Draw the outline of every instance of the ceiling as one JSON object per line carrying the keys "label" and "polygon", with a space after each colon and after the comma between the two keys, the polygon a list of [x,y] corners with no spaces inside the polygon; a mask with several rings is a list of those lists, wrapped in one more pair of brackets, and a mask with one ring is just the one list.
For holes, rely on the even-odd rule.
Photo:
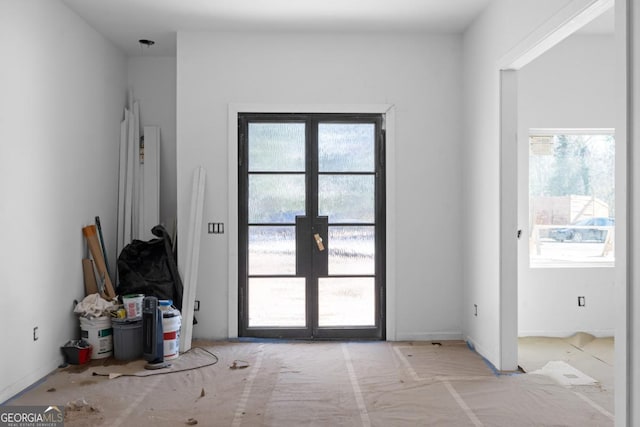
{"label": "ceiling", "polygon": [[[492,0],[62,0],[94,28],[109,39],[129,56],[176,56],[176,32],[181,31],[252,31],[363,32],[422,32],[455,33],[462,32]],[[611,9],[579,31],[592,34],[613,33],[614,15]],[[154,40],[156,45],[147,47],[139,43],[140,38]]]}
{"label": "ceiling", "polygon": [[[62,0],[73,10],[87,21],[90,25],[117,45],[129,56],[173,56],[176,51],[176,31],[299,31],[320,32],[324,31],[365,32],[393,31],[398,32],[440,32],[451,33],[462,32],[487,5],[491,0]],[[138,39],[151,39],[157,43],[148,49],[138,43]]]}

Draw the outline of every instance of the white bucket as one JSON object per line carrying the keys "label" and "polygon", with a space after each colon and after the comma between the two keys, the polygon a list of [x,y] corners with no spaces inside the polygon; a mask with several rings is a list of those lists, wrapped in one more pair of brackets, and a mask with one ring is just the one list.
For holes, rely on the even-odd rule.
{"label": "white bucket", "polygon": [[[162,320],[163,336],[164,360],[171,360],[179,357],[179,342],[181,323],[181,317],[179,312],[176,308],[172,310],[163,311],[163,318]],[[172,316],[170,317],[164,317],[166,316]]]}
{"label": "white bucket", "polygon": [[142,317],[142,303],[145,295],[139,294],[133,294],[131,295],[126,295],[122,297],[123,301],[124,308],[128,319],[137,319]]}
{"label": "white bucket", "polygon": [[89,319],[84,317],[80,317],[81,337],[92,345],[93,349],[92,350],[91,359],[99,359],[111,356],[113,351],[113,332],[110,317],[105,316],[93,319]]}

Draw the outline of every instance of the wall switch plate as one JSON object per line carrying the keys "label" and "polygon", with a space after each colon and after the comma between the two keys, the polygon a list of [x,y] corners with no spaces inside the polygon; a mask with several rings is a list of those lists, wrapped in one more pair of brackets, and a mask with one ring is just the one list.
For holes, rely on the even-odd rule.
{"label": "wall switch plate", "polygon": [[37,326],[33,328],[33,341],[37,341],[39,338],[38,332],[38,328]]}
{"label": "wall switch plate", "polygon": [[194,312],[200,310],[200,302],[199,300],[195,300],[194,303]]}
{"label": "wall switch plate", "polygon": [[478,308],[477,304],[474,304],[474,316],[476,316],[477,318],[478,314]]}
{"label": "wall switch plate", "polygon": [[211,222],[209,223],[208,224],[208,234],[223,234],[224,232],[224,223],[215,223]]}
{"label": "wall switch plate", "polygon": [[578,306],[580,307],[584,307],[585,305],[585,297],[583,296],[578,296]]}

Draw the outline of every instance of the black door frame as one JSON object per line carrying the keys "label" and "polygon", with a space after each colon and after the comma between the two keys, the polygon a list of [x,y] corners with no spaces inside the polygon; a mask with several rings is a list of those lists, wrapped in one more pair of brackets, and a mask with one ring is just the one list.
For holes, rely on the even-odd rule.
{"label": "black door frame", "polygon": [[[354,114],[348,113],[238,113],[238,289],[238,337],[249,337],[311,339],[386,339],[386,191],[384,115],[379,113]],[[317,281],[306,279],[306,327],[289,327],[285,328],[263,327],[248,327],[248,229],[248,158],[247,139],[249,122],[304,122],[306,126],[306,152],[317,152],[317,133],[318,123],[373,123],[375,127],[375,227],[375,327],[317,327],[318,316]],[[310,194],[317,194],[318,168],[316,156],[306,155],[305,181],[307,190],[306,213],[313,219],[318,213],[317,202]]]}

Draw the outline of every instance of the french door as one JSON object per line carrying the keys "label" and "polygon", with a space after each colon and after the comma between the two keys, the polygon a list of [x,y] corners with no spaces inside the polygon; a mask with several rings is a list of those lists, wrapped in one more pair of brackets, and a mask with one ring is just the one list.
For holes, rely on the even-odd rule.
{"label": "french door", "polygon": [[385,210],[384,136],[382,115],[268,114],[240,114],[239,119],[239,277],[239,336],[314,339],[365,338],[384,339],[385,287]]}

